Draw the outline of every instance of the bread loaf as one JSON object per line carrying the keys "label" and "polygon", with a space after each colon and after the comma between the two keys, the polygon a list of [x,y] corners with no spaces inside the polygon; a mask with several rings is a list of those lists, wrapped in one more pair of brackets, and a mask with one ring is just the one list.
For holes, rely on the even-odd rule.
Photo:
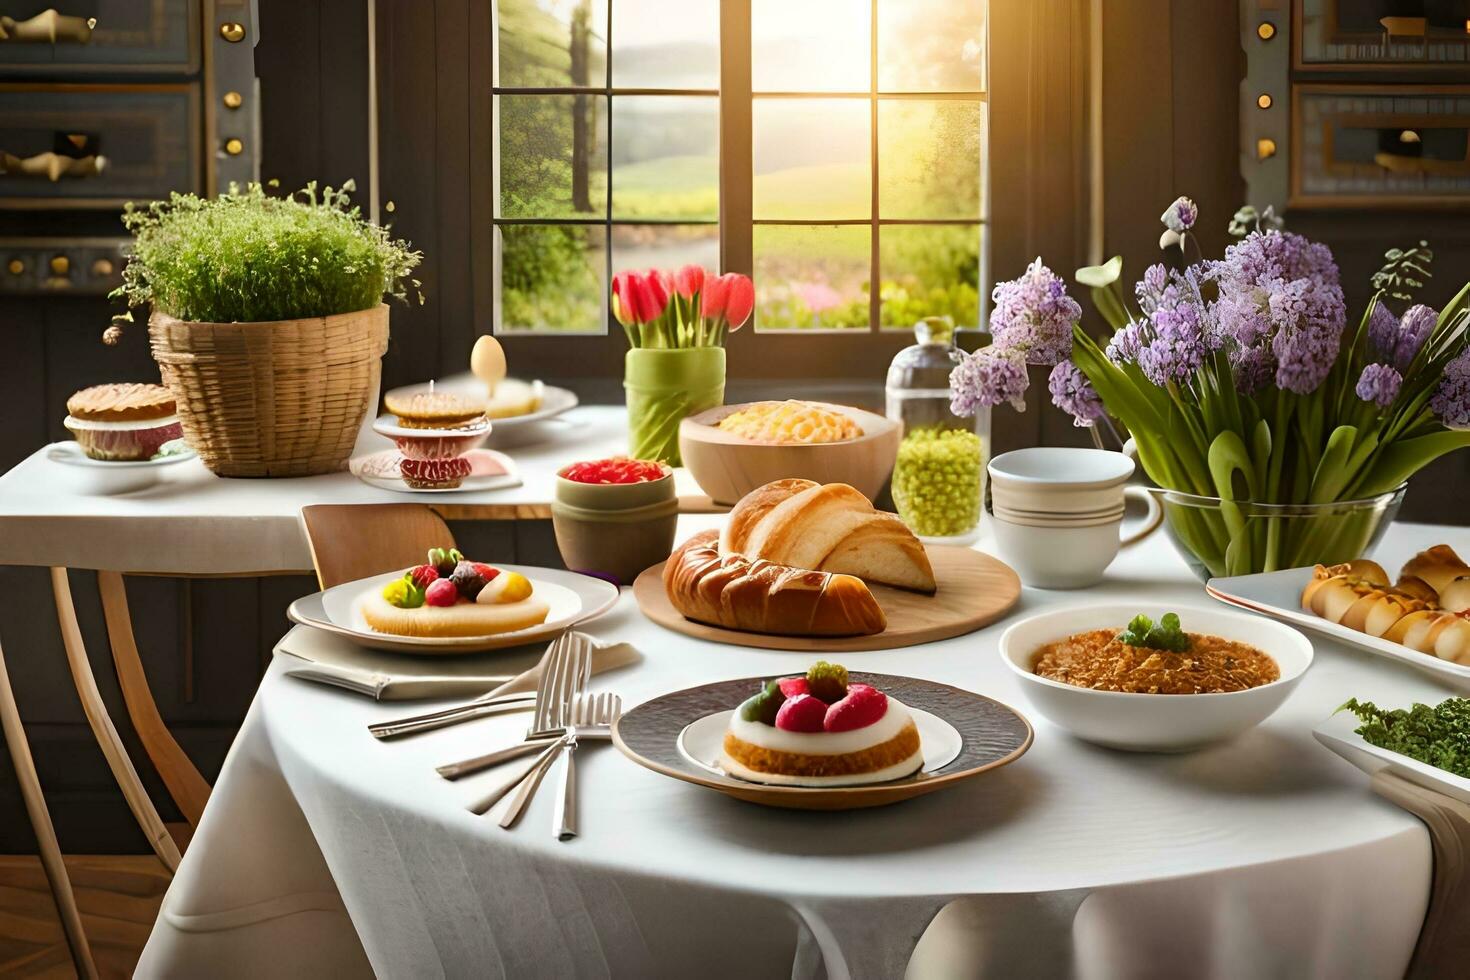
{"label": "bread loaf", "polygon": [[864,582],[852,576],[802,569],[739,555],[721,555],[716,533],[712,531],[695,536],[671,556],[664,569],[663,579],[667,597],[681,614],[694,621],[727,628],[762,633],[802,636],[848,636],[877,634],[886,628],[886,617]]}
{"label": "bread loaf", "polygon": [[820,485],[808,480],[780,480],[755,489],[734,507],[720,540],[721,553],[862,578],[865,582],[889,585],[931,594],[938,587],[924,546],[897,516],[877,511],[861,492],[845,484]]}
{"label": "bread loaf", "polygon": [[[1398,587],[1389,586],[1382,568],[1371,562],[1316,567],[1312,579],[1302,591],[1301,607],[1331,622],[1455,663],[1470,664],[1470,615],[1442,609],[1421,574],[1435,571],[1422,561],[1426,551],[1408,565]],[[1411,564],[1420,575],[1409,574]]]}

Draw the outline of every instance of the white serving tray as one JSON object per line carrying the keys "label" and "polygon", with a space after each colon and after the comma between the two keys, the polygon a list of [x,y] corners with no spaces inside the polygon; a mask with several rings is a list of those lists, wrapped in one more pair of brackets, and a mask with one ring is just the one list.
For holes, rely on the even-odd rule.
{"label": "white serving tray", "polygon": [[1314,573],[1311,566],[1272,572],[1212,579],[1206,585],[1206,592],[1217,600],[1268,615],[1337,640],[1345,644],[1404,664],[1427,674],[1458,692],[1470,692],[1470,667],[1458,664],[1328,621],[1300,607],[1300,594]]}
{"label": "white serving tray", "polygon": [[1470,805],[1470,780],[1393,751],[1372,745],[1354,732],[1361,724],[1352,712],[1341,710],[1316,727],[1313,732],[1317,740],[1332,751],[1370,775],[1387,770],[1417,785],[1440,793]]}

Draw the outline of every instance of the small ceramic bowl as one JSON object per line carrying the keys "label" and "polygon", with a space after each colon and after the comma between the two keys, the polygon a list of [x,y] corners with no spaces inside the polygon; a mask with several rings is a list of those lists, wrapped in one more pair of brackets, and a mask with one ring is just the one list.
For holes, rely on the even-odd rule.
{"label": "small ceramic bowl", "polygon": [[[1155,752],[1183,752],[1233,737],[1264,721],[1287,699],[1313,661],[1313,645],[1300,631],[1264,617],[1203,606],[1111,603],[1049,610],[1013,624],[1000,638],[1000,653],[1007,666],[1017,675],[1029,700],[1041,715],[1081,739],[1116,749]],[[1032,667],[1038,648],[1077,633],[1100,628],[1121,629],[1140,612],[1157,621],[1167,612],[1177,613],[1186,632],[1214,635],[1252,645],[1275,659],[1280,672],[1279,680],[1247,690],[1208,694],[1142,694],[1093,690],[1037,676]]]}
{"label": "small ceramic bowl", "polygon": [[569,480],[563,475],[570,466],[558,472],[552,511],[553,525],[560,553],[568,569],[600,577],[621,585],[631,585],[641,571],[668,558],[673,548],[678,512],[672,469],[664,466],[664,476],[656,480],[619,484],[593,484]]}

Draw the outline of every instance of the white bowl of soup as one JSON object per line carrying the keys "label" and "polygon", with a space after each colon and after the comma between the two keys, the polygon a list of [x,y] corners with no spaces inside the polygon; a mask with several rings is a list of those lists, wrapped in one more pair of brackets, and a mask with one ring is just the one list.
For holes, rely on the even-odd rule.
{"label": "white bowl of soup", "polygon": [[[1048,610],[1015,623],[1000,637],[1000,655],[1020,679],[1029,701],[1044,718],[1082,739],[1112,748],[1133,751],[1182,752],[1231,738],[1263,722],[1286,700],[1313,661],[1313,647],[1306,636],[1294,628],[1263,617],[1205,606],[1119,602]],[[1169,613],[1178,617],[1178,630],[1129,631],[1130,623],[1140,614],[1158,626]]]}

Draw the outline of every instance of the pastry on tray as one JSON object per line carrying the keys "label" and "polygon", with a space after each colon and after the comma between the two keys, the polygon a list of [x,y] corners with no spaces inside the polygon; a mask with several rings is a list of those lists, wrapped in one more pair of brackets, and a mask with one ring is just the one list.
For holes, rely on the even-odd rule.
{"label": "pastry on tray", "polygon": [[822,444],[860,438],[864,431],[853,418],[811,402],[788,400],[750,403],[717,422],[719,430],[751,441],[781,444]]}
{"label": "pastry on tray", "polygon": [[720,550],[727,555],[737,554],[801,568],[853,575],[866,581],[930,594],[936,591],[935,577],[923,545],[896,515],[877,511],[863,494],[847,484],[818,484],[810,480],[792,479],[771,482],[747,494],[732,510],[720,540]]}
{"label": "pastry on tray", "polygon": [[182,437],[182,427],[176,412],[175,399],[167,388],[157,384],[137,383],[114,383],[94,386],[78,391],[66,401],[68,415],[64,423],[87,457],[105,461],[141,461],[153,458],[165,442]]}
{"label": "pastry on tray", "polygon": [[1448,545],[1438,545],[1420,553],[1403,566],[1398,582],[1391,585],[1386,571],[1377,563],[1364,559],[1332,566],[1317,565],[1301,596],[1302,608],[1331,622],[1455,663],[1470,665],[1470,566],[1466,566]]}
{"label": "pastry on tray", "polygon": [[844,667],[819,661],[804,675],[770,681],[732,714],[723,742],[719,766],[736,778],[769,784],[818,787],[870,784],[908,777],[923,767],[921,738],[910,712],[900,701],[869,685],[850,681]]}
{"label": "pastry on tray", "polygon": [[521,574],[465,559],[457,549],[435,549],[429,550],[426,563],[414,567],[379,590],[372,591],[362,599],[360,609],[369,626],[376,631],[403,636],[426,637],[474,637],[509,632],[538,625],[546,620],[550,606],[535,595],[533,583]]}

